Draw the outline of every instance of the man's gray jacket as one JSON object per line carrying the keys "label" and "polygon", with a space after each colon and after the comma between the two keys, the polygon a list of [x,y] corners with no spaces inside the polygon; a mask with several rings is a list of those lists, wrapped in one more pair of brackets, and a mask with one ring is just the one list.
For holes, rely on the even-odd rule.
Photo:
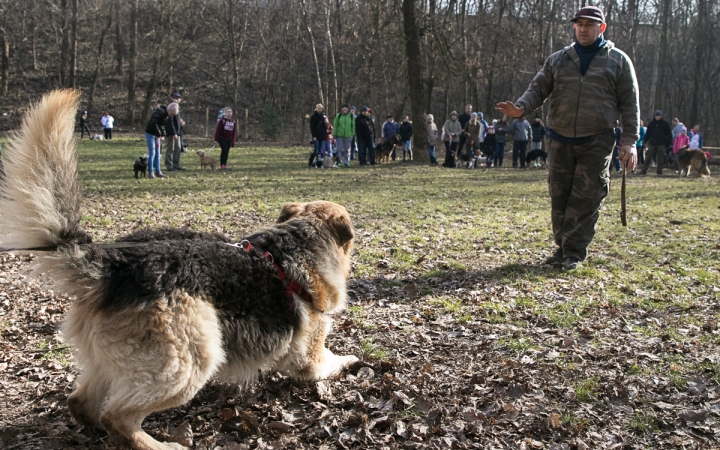
{"label": "man's gray jacket", "polygon": [[533,135],[531,126],[528,121],[523,118],[519,118],[514,120],[510,126],[510,131],[512,132],[514,141],[531,141]]}
{"label": "man's gray jacket", "polygon": [[525,92],[515,105],[524,107],[524,114],[528,114],[541,106],[545,99],[549,98],[549,109],[547,117],[548,128],[565,137],[576,138],[596,135],[615,128],[620,120],[624,131],[624,142],[629,143],[638,141],[640,113],[639,108],[639,90],[633,64],[625,53],[615,48],[611,41],[607,41],[592,61],[585,75],[581,75],[579,57],[573,44],[549,56]]}

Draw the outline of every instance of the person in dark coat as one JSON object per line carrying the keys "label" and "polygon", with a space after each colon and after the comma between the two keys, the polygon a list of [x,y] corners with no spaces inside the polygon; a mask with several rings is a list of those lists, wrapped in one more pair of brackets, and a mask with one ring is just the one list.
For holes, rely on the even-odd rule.
{"label": "person in dark coat", "polygon": [[[320,158],[319,157],[322,145],[322,141],[326,139],[326,133],[324,123],[325,122],[324,107],[322,104],[317,104],[314,112],[311,116],[309,125],[313,144],[313,151],[310,156],[308,163],[308,167],[314,167],[316,158],[319,162]],[[318,139],[318,131],[320,131],[323,139]]]}
{"label": "person in dark coat", "polygon": [[153,113],[146,127],[146,131],[145,136],[148,149],[148,160],[147,165],[149,178],[164,178],[165,176],[160,169],[160,163],[161,141],[165,136],[165,124],[169,114],[166,106],[160,104]]}
{"label": "person in dark coat", "polygon": [[[471,118],[472,109],[472,105],[468,104],[465,108],[465,112],[459,115],[457,119],[460,124],[461,128],[464,130],[467,124]],[[465,145],[468,136],[464,133],[462,133],[459,138],[457,151],[457,155],[461,154]]]}
{"label": "person in dark coat", "polygon": [[647,148],[645,156],[645,163],[641,171],[640,175],[646,175],[648,169],[652,163],[653,157],[655,157],[657,165],[656,170],[657,175],[662,175],[662,171],[664,164],[664,157],[666,149],[674,144],[672,137],[672,131],[669,123],[662,118],[662,111],[656,110],[652,121],[648,124],[644,141]]}
{"label": "person in dark coat", "polygon": [[90,130],[88,125],[89,123],[87,119],[87,111],[86,112],[85,110],[80,118],[81,140],[83,139],[83,136],[85,132],[87,132],[88,138],[92,139],[92,137],[90,133]]}
{"label": "person in dark coat", "polygon": [[366,165],[369,160],[370,165],[375,165],[375,126],[374,122],[369,114],[369,108],[364,106],[361,110],[361,114],[356,119],[356,124],[355,128],[358,146],[359,160],[360,165]]}
{"label": "person in dark coat", "polygon": [[407,158],[412,161],[413,160],[412,149],[412,138],[413,132],[412,125],[410,121],[408,116],[405,116],[402,122],[399,127],[399,133],[401,137],[402,141],[403,151],[403,161],[406,160],[406,151],[407,153]]}

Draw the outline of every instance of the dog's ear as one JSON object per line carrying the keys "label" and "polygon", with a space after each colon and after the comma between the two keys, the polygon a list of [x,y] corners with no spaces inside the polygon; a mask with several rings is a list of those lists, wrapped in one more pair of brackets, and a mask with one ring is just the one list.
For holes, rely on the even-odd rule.
{"label": "dog's ear", "polygon": [[336,240],[338,246],[343,246],[354,238],[354,229],[348,213],[346,209],[340,205],[330,202],[321,201],[310,203],[305,205],[305,215],[313,215],[323,222],[327,228],[332,234]]}
{"label": "dog's ear", "polygon": [[354,238],[354,228],[346,211],[344,214],[330,216],[325,222],[328,227],[335,237],[339,246],[343,246]]}
{"label": "dog's ear", "polygon": [[278,218],[277,223],[282,223],[299,216],[305,211],[305,204],[299,203],[292,202],[284,204],[282,208],[280,214]]}

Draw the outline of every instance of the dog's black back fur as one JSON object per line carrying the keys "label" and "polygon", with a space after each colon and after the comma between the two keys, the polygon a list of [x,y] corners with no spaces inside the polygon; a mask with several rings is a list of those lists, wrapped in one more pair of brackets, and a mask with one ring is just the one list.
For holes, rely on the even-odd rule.
{"label": "dog's black back fur", "polygon": [[391,138],[387,140],[382,140],[377,146],[376,151],[383,150],[387,152],[392,151],[393,147],[397,145],[402,142],[402,137],[398,134],[391,136]]}
{"label": "dog's black back fur", "polygon": [[133,242],[139,245],[111,247],[91,247],[85,258],[102,273],[101,278],[104,291],[97,306],[101,309],[117,311],[126,308],[154,308],[161,301],[174,302],[167,294],[178,290],[206,297],[215,307],[223,325],[223,337],[232,340],[240,339],[240,329],[247,330],[247,322],[274,335],[287,333],[299,327],[299,318],[294,300],[288,297],[276,269],[262,254],[267,250],[290,278],[308,287],[310,278],[303,268],[306,262],[317,260],[317,255],[332,251],[332,237],[307,219],[294,219],[248,237],[254,248],[249,254],[243,249],[227,245],[228,239],[220,234],[202,233],[180,229],[143,230],[121,238],[118,242]]}

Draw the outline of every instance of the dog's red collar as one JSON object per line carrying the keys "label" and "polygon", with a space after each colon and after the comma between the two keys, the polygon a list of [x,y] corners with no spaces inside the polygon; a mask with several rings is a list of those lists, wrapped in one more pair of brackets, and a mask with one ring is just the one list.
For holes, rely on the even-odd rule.
{"label": "dog's red collar", "polygon": [[[273,265],[277,272],[279,278],[284,286],[286,295],[289,299],[293,299],[293,294],[297,294],[300,298],[312,304],[312,296],[298,283],[290,279],[282,268],[274,261],[274,257],[270,252],[257,249],[269,263]],[[229,246],[243,249],[246,253],[251,253],[255,247],[247,240],[243,240],[239,244],[235,243],[225,243]]]}

